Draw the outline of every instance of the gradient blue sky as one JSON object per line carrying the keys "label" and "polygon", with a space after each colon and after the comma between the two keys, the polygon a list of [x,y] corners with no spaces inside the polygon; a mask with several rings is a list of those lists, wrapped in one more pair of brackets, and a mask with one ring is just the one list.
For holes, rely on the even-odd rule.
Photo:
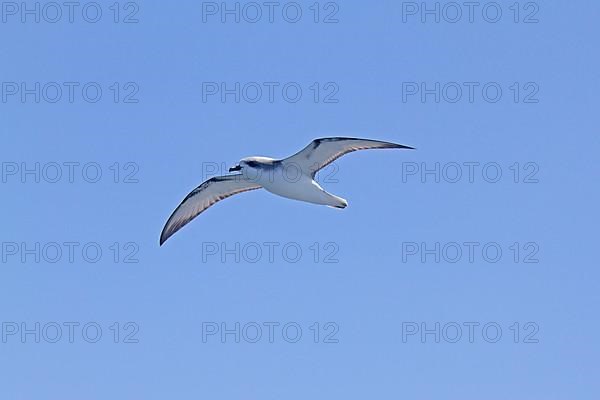
{"label": "gradient blue sky", "polygon": [[[76,10],[73,24],[65,14],[57,23],[22,21],[5,9],[0,27],[1,124],[2,262],[0,272],[0,312],[4,337],[0,345],[2,398],[12,399],[113,399],[212,398],[280,399],[333,398],[594,399],[598,391],[598,271],[593,252],[597,242],[599,62],[597,40],[600,5],[595,1],[540,2],[535,24],[521,21],[536,8],[521,9],[517,24],[509,1],[500,2],[504,14],[498,23],[485,22],[477,8],[473,24],[466,15],[456,24],[408,15],[404,24],[402,1],[339,2],[338,23],[313,23],[312,2],[300,2],[304,15],[299,23],[287,23],[276,10],[274,23],[219,22],[219,16],[202,17],[202,3],[182,0],[174,4],[139,2],[138,23],[114,23],[110,2],[101,2],[103,13],[99,23],[87,23]],[[415,146],[419,150],[357,152],[338,161],[326,189],[350,201],[344,211],[284,200],[261,191],[238,195],[213,207],[159,248],[157,240],[166,218],[185,195],[205,178],[207,165],[232,165],[246,155],[286,156],[304,147],[312,138],[337,135],[369,137]],[[304,90],[300,101],[290,104],[277,92],[273,102],[221,101],[215,95],[203,102],[202,83],[295,82]],[[254,343],[213,336],[202,342],[203,323],[297,323],[304,331],[298,343],[287,343],[280,335]],[[477,90],[473,102],[464,97],[456,103],[412,96],[403,101],[403,83],[497,83],[504,91],[498,103],[487,102]],[[404,254],[406,243],[498,243],[504,255],[494,264],[477,253],[471,264],[465,256],[455,263]],[[497,323],[504,332],[497,343],[487,343],[478,330],[473,344],[464,336],[456,343],[415,335],[402,340],[406,324]],[[96,104],[85,101],[78,90],[70,103],[65,92],[57,103],[6,94],[24,82],[30,88],[50,82],[97,82],[104,94]],[[206,255],[207,242],[231,247],[267,242],[298,246],[304,253],[297,263],[290,263],[276,249],[274,263],[264,253],[256,263]],[[87,262],[78,251],[72,263],[65,254],[54,264],[11,250],[14,243],[30,246],[67,242],[94,243],[104,251],[98,263]],[[12,166],[49,168],[66,162],[97,163],[103,172],[99,183],[87,183],[80,175],[54,183],[9,173]],[[489,183],[480,174],[454,182],[416,175],[402,176],[409,168],[434,168],[436,163],[449,168],[458,163],[497,163],[503,172],[499,183]],[[86,343],[78,330],[72,344],[64,335],[56,344],[32,335],[8,335],[10,328],[95,323],[104,331],[98,343]],[[310,325],[335,323],[337,343],[314,343]],[[337,86],[336,103],[314,102],[310,88],[315,82]],[[136,343],[113,343],[113,323],[137,325]],[[536,263],[524,263],[525,249],[514,262],[511,244],[537,246]],[[537,343],[524,343],[525,323],[535,323]],[[326,244],[334,243],[336,263],[323,263]],[[535,182],[524,183],[525,165],[536,169]],[[531,88],[538,88],[535,104],[522,101]],[[321,2],[319,20],[336,9]],[[520,323],[519,343],[514,343],[513,323]],[[118,15],[120,21],[136,9],[130,5]],[[134,89],[136,104],[121,101]],[[514,164],[519,162],[519,183],[513,182]],[[137,263],[122,262],[133,249]],[[118,103],[113,101],[115,81],[120,87]],[[520,87],[518,102],[513,99],[515,81]],[[313,243],[322,249],[315,263]],[[122,250],[113,261],[115,241]],[[114,183],[114,163],[121,174]]]}

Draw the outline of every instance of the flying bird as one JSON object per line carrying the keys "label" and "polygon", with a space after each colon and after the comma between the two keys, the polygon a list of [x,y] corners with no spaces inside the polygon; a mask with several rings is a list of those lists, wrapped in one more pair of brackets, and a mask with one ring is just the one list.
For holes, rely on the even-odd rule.
{"label": "flying bird", "polygon": [[316,139],[299,152],[285,159],[276,159],[265,157],[249,157],[241,159],[237,165],[229,169],[229,172],[240,172],[235,174],[214,177],[206,181],[189,193],[168,219],[160,235],[160,245],[198,215],[217,202],[239,193],[263,188],[272,193],[286,198],[343,209],[348,205],[346,200],[325,191],[314,179],[317,172],[345,154],[358,150],[371,149],[415,149],[412,147],[388,142],[358,138],[332,137]]}

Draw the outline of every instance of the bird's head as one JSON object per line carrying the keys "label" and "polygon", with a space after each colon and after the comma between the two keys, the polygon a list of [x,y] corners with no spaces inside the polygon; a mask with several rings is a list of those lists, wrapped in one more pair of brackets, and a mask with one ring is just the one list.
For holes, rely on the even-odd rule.
{"label": "bird's head", "polygon": [[245,171],[243,169],[258,169],[262,166],[272,164],[274,160],[264,157],[248,157],[240,160],[236,166],[229,168],[229,172]]}
{"label": "bird's head", "polygon": [[238,164],[233,167],[232,166],[229,170],[229,172],[234,172],[243,171],[244,167],[248,167],[249,158],[243,158],[245,159],[241,159]]}

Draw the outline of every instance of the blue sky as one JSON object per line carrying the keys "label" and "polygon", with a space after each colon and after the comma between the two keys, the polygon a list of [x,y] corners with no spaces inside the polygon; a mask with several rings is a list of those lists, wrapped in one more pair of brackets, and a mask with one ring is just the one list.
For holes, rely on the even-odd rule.
{"label": "blue sky", "polygon": [[[473,9],[440,1],[438,16],[424,12],[420,2],[320,2],[279,3],[272,9],[240,1],[238,22],[217,3],[182,1],[173,6],[157,2],[80,4],[72,10],[46,2],[27,2],[29,13],[19,3],[3,2],[0,26],[2,231],[0,380],[4,396],[11,399],[76,398],[351,398],[593,398],[598,391],[597,291],[600,275],[593,261],[598,215],[597,119],[599,79],[597,1],[480,4]],[[319,136],[355,136],[392,141],[417,147],[416,151],[366,151],[345,156],[319,175],[325,189],[350,201],[347,209],[337,210],[282,199],[260,190],[220,202],[159,247],[158,238],[164,222],[183,197],[206,178],[253,154],[284,158]]]}

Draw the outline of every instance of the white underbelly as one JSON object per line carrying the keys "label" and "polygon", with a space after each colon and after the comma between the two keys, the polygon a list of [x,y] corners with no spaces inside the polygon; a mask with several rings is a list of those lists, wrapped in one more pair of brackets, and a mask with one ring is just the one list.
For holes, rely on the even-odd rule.
{"label": "white underbelly", "polygon": [[282,178],[263,183],[263,187],[268,191],[274,194],[287,198],[313,203],[318,204],[331,205],[338,204],[334,197],[326,192],[310,177],[304,175],[298,179]]}

